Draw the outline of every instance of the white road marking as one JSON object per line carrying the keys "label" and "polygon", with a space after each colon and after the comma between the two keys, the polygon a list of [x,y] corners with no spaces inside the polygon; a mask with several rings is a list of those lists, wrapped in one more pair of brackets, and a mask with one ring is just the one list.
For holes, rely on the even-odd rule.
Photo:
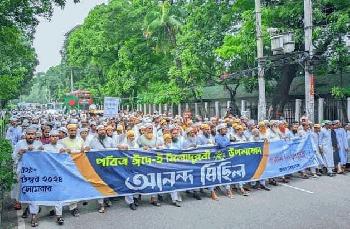
{"label": "white road marking", "polygon": [[18,229],[25,229],[25,222],[23,218],[22,217],[21,218],[22,214],[21,215],[22,211],[16,211],[18,224]]}
{"label": "white road marking", "polygon": [[314,194],[314,192],[310,191],[304,189],[289,185],[285,184],[280,184],[283,186],[291,188],[297,190],[311,194]]}

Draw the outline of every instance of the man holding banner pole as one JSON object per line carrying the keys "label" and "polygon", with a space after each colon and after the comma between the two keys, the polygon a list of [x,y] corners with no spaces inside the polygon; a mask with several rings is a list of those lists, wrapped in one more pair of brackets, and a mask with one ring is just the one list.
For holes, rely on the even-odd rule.
{"label": "man holding banner pole", "polygon": [[[59,138],[59,134],[58,130],[52,130],[50,133],[50,143],[43,146],[45,152],[54,153],[65,153],[65,151],[64,146],[60,143],[58,142]],[[58,225],[63,225],[64,221],[63,216],[62,218],[63,204],[61,203],[57,203],[57,205],[55,205],[55,210],[50,211],[50,215],[52,215],[52,217],[55,213],[57,217],[57,221]]]}
{"label": "man holding banner pole", "polygon": [[[26,130],[25,135],[25,139],[24,139],[20,141],[16,144],[15,149],[13,153],[13,157],[14,163],[16,167],[16,171],[18,182],[18,186],[15,186],[13,192],[14,198],[15,198],[17,202],[19,198],[19,191],[21,182],[20,178],[21,176],[22,162],[22,158],[23,154],[29,151],[41,150],[43,147],[41,142],[35,140],[35,136],[36,130],[35,128],[30,127]],[[39,226],[38,225],[37,215],[39,211],[39,206],[35,205],[37,204],[30,203],[28,209],[28,207],[23,211],[22,218],[27,218],[29,212],[32,216],[31,223],[33,227]]]}
{"label": "man holding banner pole", "polygon": [[[62,140],[62,143],[65,147],[66,152],[73,154],[80,153],[84,151],[84,140],[77,136],[77,130],[78,126],[74,123],[67,124],[68,136]],[[69,205],[69,209],[71,213],[74,217],[78,217],[79,215],[78,203],[74,202]]]}
{"label": "man holding banner pole", "polygon": [[[92,150],[98,150],[109,149],[113,148],[113,142],[111,138],[106,135],[106,129],[103,125],[99,125],[98,127],[97,125],[97,134],[89,143],[88,147]],[[105,211],[104,204],[106,201],[106,206],[111,206],[111,202],[109,199],[103,200],[105,199],[98,199],[99,208],[98,211],[100,213],[104,213]],[[94,152],[89,152],[92,153]]]}

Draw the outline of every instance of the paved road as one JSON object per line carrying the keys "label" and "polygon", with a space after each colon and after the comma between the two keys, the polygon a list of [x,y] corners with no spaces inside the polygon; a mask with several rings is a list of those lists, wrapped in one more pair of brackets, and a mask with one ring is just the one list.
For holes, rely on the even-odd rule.
{"label": "paved road", "polygon": [[[65,223],[63,227],[56,226],[54,218],[46,216],[48,210],[43,210],[40,217],[39,228],[49,229],[54,228],[91,229],[114,228],[141,229],[154,228],[169,229],[176,228],[185,229],[208,228],[218,229],[233,228],[294,228],[328,228],[338,228],[345,229],[350,228],[350,172],[346,175],[339,175],[333,178],[327,177],[304,180],[297,178],[293,178],[289,186],[280,185],[272,188],[271,192],[254,190],[249,197],[244,197],[237,194],[234,199],[229,199],[224,196],[220,196],[220,201],[214,201],[205,197],[200,202],[183,194],[182,208],[178,208],[165,203],[160,207],[153,207],[145,200],[137,211],[130,211],[122,199],[114,202],[104,215],[96,212],[96,203],[92,202],[87,206],[81,207],[81,214],[79,218],[70,217],[69,212],[65,213]],[[30,228],[29,219],[25,220],[25,226],[21,218],[19,223],[11,210],[6,212],[4,228],[13,228],[19,226],[18,228]]]}

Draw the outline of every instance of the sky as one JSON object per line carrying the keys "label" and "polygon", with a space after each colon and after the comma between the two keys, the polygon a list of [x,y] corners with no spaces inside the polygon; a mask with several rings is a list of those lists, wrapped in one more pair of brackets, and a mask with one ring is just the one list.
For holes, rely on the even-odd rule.
{"label": "sky", "polygon": [[38,72],[43,72],[48,70],[52,66],[58,65],[61,60],[60,51],[63,45],[65,39],[64,34],[69,31],[77,25],[83,23],[84,19],[88,15],[89,11],[97,5],[108,2],[108,0],[80,0],[80,3],[76,4],[73,3],[73,0],[67,0],[66,6],[63,10],[59,7],[55,8],[53,15],[50,21],[44,19],[40,19],[40,23],[37,28],[34,41],[34,47],[38,56],[39,62],[40,62],[36,70]]}

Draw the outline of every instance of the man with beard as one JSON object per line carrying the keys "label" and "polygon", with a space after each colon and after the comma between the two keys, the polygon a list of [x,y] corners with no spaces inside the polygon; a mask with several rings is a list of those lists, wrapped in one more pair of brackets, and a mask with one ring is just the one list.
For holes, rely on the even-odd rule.
{"label": "man with beard", "polygon": [[322,175],[319,171],[321,171],[322,167],[325,163],[324,162],[323,156],[320,154],[319,141],[319,136],[321,127],[320,124],[314,124],[314,129],[312,133],[311,134],[312,139],[314,144],[313,144],[315,148],[315,151],[319,166],[318,166],[311,168],[311,172],[312,172],[314,178]]}
{"label": "man with beard", "polygon": [[341,125],[340,121],[338,120],[336,120],[334,121],[335,125],[336,129],[335,129],[337,141],[338,141],[339,148],[339,152],[340,163],[338,163],[338,171],[340,171],[340,173],[344,173],[345,171],[345,166],[347,162],[347,152],[349,151],[349,147],[347,139],[346,131],[345,130]]}
{"label": "man with beard", "polygon": [[[50,143],[43,146],[45,152],[54,153],[64,153],[65,151],[64,146],[60,143],[58,142],[59,138],[59,132],[56,130],[52,130],[50,133]],[[62,214],[63,205],[64,204],[60,203],[55,206],[55,210],[50,211],[50,215],[53,216],[56,214],[57,218],[57,221],[58,225],[63,225],[64,221]]]}
{"label": "man with beard", "polygon": [[108,125],[107,127],[106,125],[106,133],[108,137],[113,138],[114,133],[114,129],[112,125]]}
{"label": "man with beard", "polygon": [[288,133],[289,132],[288,128],[288,124],[284,119],[283,121],[279,121],[278,126],[278,128],[281,139],[285,139],[283,140],[287,139]]}
{"label": "man with beard", "polygon": [[[64,146],[65,147],[65,151],[72,154],[84,152],[85,148],[84,147],[84,143],[83,139],[77,136],[77,128],[78,128],[77,124],[72,123],[67,125],[68,133],[68,137],[64,138],[61,142]],[[77,202],[76,202],[69,204],[69,209],[71,213],[74,217],[78,217],[79,216],[79,212]]]}
{"label": "man with beard", "polygon": [[[222,123],[217,126],[217,133],[215,137],[215,142],[217,145],[219,149],[225,148],[226,147],[230,144],[230,140],[227,136],[227,132],[228,132],[226,123]],[[231,190],[231,186],[229,185],[225,185],[226,192],[226,196],[232,199],[234,198],[233,194]],[[211,198],[214,200],[218,200],[218,198],[213,187],[209,189],[211,192]]]}
{"label": "man with beard", "polygon": [[[270,141],[270,132],[267,126],[267,123],[269,122],[261,121],[258,123],[258,127],[260,140],[266,141]],[[275,178],[271,178],[270,180],[269,178],[269,183],[275,186],[277,186],[277,180],[276,182]],[[261,181],[264,186],[265,182],[266,181]]]}
{"label": "man with beard", "polygon": [[113,134],[113,143],[115,146],[122,145],[126,143],[126,134],[124,128],[125,127],[121,124],[118,124],[116,129],[116,133]]}
{"label": "man with beard", "polygon": [[[92,150],[101,150],[111,148],[113,148],[113,142],[111,138],[107,136],[106,132],[106,128],[102,125],[98,125],[96,129],[97,129],[97,135],[88,143],[88,147]],[[106,199],[104,202],[104,199],[98,199],[99,208],[98,211],[99,213],[103,213],[105,212],[104,203],[106,203],[106,206],[110,207],[111,205],[111,201]],[[92,153],[94,152],[89,152]]]}
{"label": "man with beard", "polygon": [[[142,135],[140,136],[140,140],[139,142],[141,147],[145,150],[149,150],[156,147],[157,145],[157,141],[153,133],[153,127],[152,123],[146,123],[144,126],[144,131]],[[152,195],[150,201],[152,205],[159,207],[160,205],[155,195]]]}
{"label": "man with beard", "polygon": [[[22,165],[22,158],[23,154],[29,152],[29,151],[42,150],[43,148],[42,144],[40,141],[36,141],[35,138],[36,129],[29,127],[26,131],[25,135],[25,139],[22,140],[17,143],[14,150],[12,157],[13,158],[15,167],[17,168],[16,171],[18,181],[18,185],[14,187],[12,194],[12,197],[16,199],[16,206],[14,207],[20,208],[20,205],[18,201],[19,197],[20,178]],[[38,206],[33,204],[29,204],[29,210],[27,207],[24,211],[22,215],[22,218],[27,218],[29,213],[32,214],[31,225],[34,227],[38,226],[37,213],[38,215],[39,208]]]}
{"label": "man with beard", "polygon": [[181,136],[179,127],[172,126],[170,127],[172,140],[173,148],[179,149],[183,149],[184,141],[182,136]]}
{"label": "man with beard", "polygon": [[298,132],[299,124],[295,122],[292,125],[291,130],[286,134],[286,138],[290,140],[294,138],[297,138],[298,136]]}
{"label": "man with beard", "polygon": [[[348,146],[350,146],[350,125],[348,122],[345,127],[346,131],[347,140],[348,142]],[[347,171],[349,171],[349,166],[348,168],[350,156],[350,148],[347,153]]]}
{"label": "man with beard", "polygon": [[196,148],[199,143],[196,133],[196,131],[193,127],[189,127],[186,129],[187,137],[184,142],[183,149],[194,148]]}
{"label": "man with beard", "polygon": [[127,143],[126,143],[129,149],[135,149],[139,148],[139,145],[137,143],[135,134],[133,130],[128,130],[127,133]]}
{"label": "man with beard", "polygon": [[[235,134],[234,136],[236,140],[235,142],[241,143],[245,142],[249,141],[248,140],[244,134],[244,129],[241,125],[237,125],[235,129]],[[247,196],[249,195],[249,192],[246,191],[243,186],[246,183],[242,182],[239,182],[236,186],[237,189],[239,189],[242,195]]]}
{"label": "man with beard", "polygon": [[[298,131],[298,135],[300,138],[304,138],[309,134],[311,133],[310,126],[308,122],[309,121],[305,121],[301,123],[301,126],[299,126]],[[306,172],[306,170],[302,170],[304,171],[301,171],[301,174],[303,179],[307,179],[309,178]],[[317,176],[315,175],[312,177],[316,178]],[[307,120],[306,118],[305,120]]]}
{"label": "man with beard", "polygon": [[[138,149],[139,147],[136,140],[134,131],[132,130],[128,130],[126,134],[127,139],[126,142],[126,146],[125,144],[126,149]],[[139,205],[139,199],[138,199],[133,195],[127,195],[129,196],[125,196],[125,200],[131,210],[137,210],[137,208]]]}
{"label": "man with beard", "polygon": [[203,146],[204,145],[213,145],[215,144],[215,140],[213,135],[211,133],[210,126],[207,124],[202,124],[201,127],[201,134],[198,135],[198,144]]}
{"label": "man with beard", "polygon": [[319,136],[319,142],[320,152],[324,155],[325,163],[326,163],[328,176],[333,177],[334,175],[333,171],[334,167],[333,148],[333,144],[331,143],[336,143],[336,139],[335,141],[332,141],[331,125],[331,121],[325,121],[325,125],[324,128],[321,129]]}
{"label": "man with beard", "polygon": [[144,126],[144,132],[140,137],[140,147],[144,148],[146,150],[153,148],[155,148],[157,145],[157,140],[155,136],[154,135],[153,131],[153,127],[152,123],[146,123]]}
{"label": "man with beard", "polygon": [[22,135],[22,131],[21,131],[20,127],[17,126],[17,119],[15,118],[11,118],[10,121],[10,126],[7,131],[6,134],[6,139],[10,141],[13,147],[20,141]]}
{"label": "man with beard", "polygon": [[271,128],[269,130],[269,140],[280,140],[281,138],[279,133],[278,124],[277,120],[271,120],[270,123]]}
{"label": "man with beard", "polygon": [[91,141],[88,145],[91,149],[96,150],[100,150],[109,148],[113,148],[113,144],[112,140],[108,135],[107,137],[106,129],[103,125],[99,125],[98,127],[97,125],[97,134]]}

